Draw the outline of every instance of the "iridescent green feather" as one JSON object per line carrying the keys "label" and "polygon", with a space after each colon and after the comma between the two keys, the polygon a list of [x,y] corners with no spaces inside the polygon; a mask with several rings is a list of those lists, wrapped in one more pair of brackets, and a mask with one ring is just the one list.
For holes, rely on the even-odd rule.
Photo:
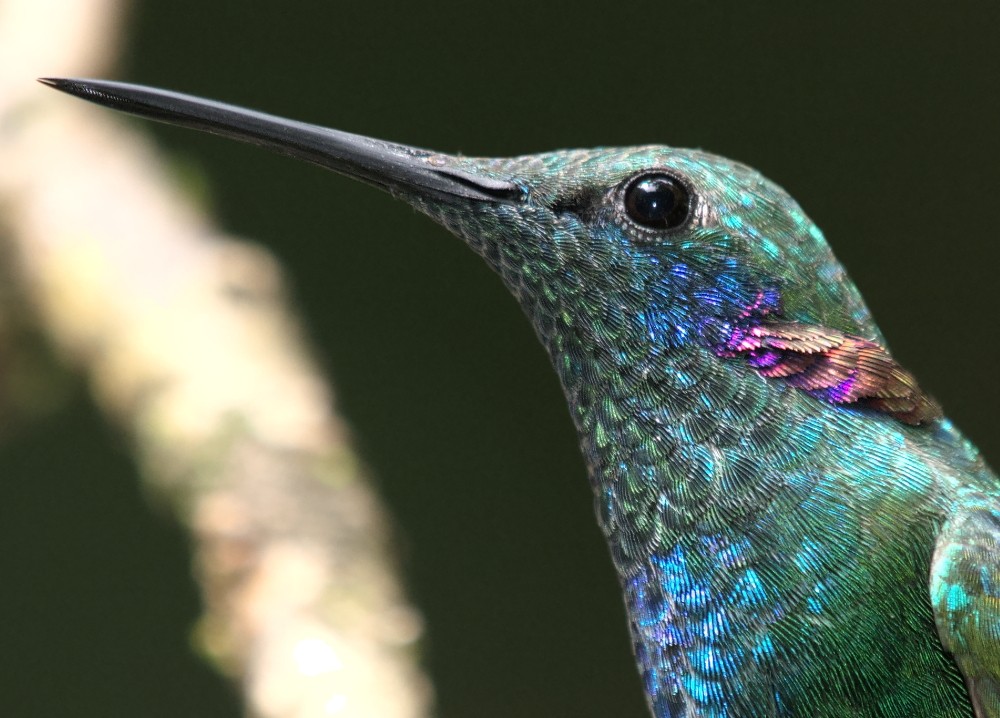
{"label": "iridescent green feather", "polygon": [[977,716],[984,718],[1000,718],[1000,509],[995,497],[987,497],[977,492],[968,492],[958,505],[939,536],[933,560],[930,591],[939,633],[945,648],[954,654],[973,695]]}

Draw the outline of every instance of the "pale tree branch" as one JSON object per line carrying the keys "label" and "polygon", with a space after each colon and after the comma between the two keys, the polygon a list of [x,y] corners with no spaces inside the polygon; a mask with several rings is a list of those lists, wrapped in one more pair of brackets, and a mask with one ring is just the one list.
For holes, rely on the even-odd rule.
{"label": "pale tree branch", "polygon": [[428,715],[431,691],[415,657],[421,619],[404,597],[389,549],[387,517],[349,446],[343,424],[334,413],[331,390],[316,367],[283,292],[280,270],[266,250],[220,233],[178,186],[155,149],[121,118],[35,84],[36,75],[107,76],[122,10],[117,0],[0,0],[0,235],[11,276],[45,336],[63,359],[83,372],[102,411],[129,433],[143,479],[191,530],[205,610],[197,635],[212,662],[242,684],[248,715],[270,718],[321,716],[415,718]]}

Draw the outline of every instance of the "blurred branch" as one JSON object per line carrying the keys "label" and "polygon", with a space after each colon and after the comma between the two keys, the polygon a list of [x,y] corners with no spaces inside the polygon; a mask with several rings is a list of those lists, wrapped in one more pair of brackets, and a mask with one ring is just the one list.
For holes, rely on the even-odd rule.
{"label": "blurred branch", "polygon": [[289,310],[278,267],[265,251],[219,233],[181,191],[152,147],[113,114],[61,96],[34,83],[36,74],[82,76],[107,74],[120,8],[114,0],[0,0],[0,238],[19,291],[46,337],[65,360],[83,371],[101,408],[131,434],[143,479],[166,500],[194,536],[196,568],[207,607],[198,638],[216,665],[242,683],[249,715],[271,718],[326,716],[413,718],[427,714],[431,691],[415,660],[421,619],[405,600],[389,554],[385,514],[350,449],[343,424],[332,412],[331,392],[307,352],[300,327]]}

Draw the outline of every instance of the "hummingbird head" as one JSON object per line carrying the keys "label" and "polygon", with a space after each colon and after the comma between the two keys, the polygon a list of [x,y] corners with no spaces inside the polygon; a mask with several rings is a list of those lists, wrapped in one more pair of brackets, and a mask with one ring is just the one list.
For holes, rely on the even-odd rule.
{"label": "hummingbird head", "polygon": [[788,194],[750,168],[704,152],[659,146],[563,151],[505,159],[468,158],[437,153],[280,118],[224,104],[140,86],[93,80],[46,79],[41,82],[91,101],[145,117],[239,139],[306,160],[389,191],[449,228],[492,266],[525,309],[550,351],[558,352],[566,340],[617,353],[639,349],[656,354],[684,345],[721,346],[736,332],[767,316],[829,327],[873,339],[880,338],[862,301],[818,230]]}
{"label": "hummingbird head", "polygon": [[818,230],[789,195],[753,169],[709,153],[659,146],[562,151],[507,159],[482,159],[432,155],[427,160],[481,181],[511,185],[504,196],[489,200],[436,196],[407,189],[397,194],[459,235],[496,270],[524,308],[547,344],[559,333],[574,332],[615,352],[643,344],[654,353],[691,343],[712,348],[724,345],[735,332],[767,317],[830,327],[878,340],[877,331],[859,295]]}

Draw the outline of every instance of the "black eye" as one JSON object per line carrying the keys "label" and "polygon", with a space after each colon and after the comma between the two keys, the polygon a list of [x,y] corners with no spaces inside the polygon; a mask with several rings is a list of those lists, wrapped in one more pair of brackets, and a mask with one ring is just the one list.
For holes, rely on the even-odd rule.
{"label": "black eye", "polygon": [[629,219],[642,226],[657,229],[671,229],[679,227],[685,223],[689,215],[691,202],[688,190],[680,181],[670,175],[657,173],[642,175],[632,180],[624,190],[624,205]]}

